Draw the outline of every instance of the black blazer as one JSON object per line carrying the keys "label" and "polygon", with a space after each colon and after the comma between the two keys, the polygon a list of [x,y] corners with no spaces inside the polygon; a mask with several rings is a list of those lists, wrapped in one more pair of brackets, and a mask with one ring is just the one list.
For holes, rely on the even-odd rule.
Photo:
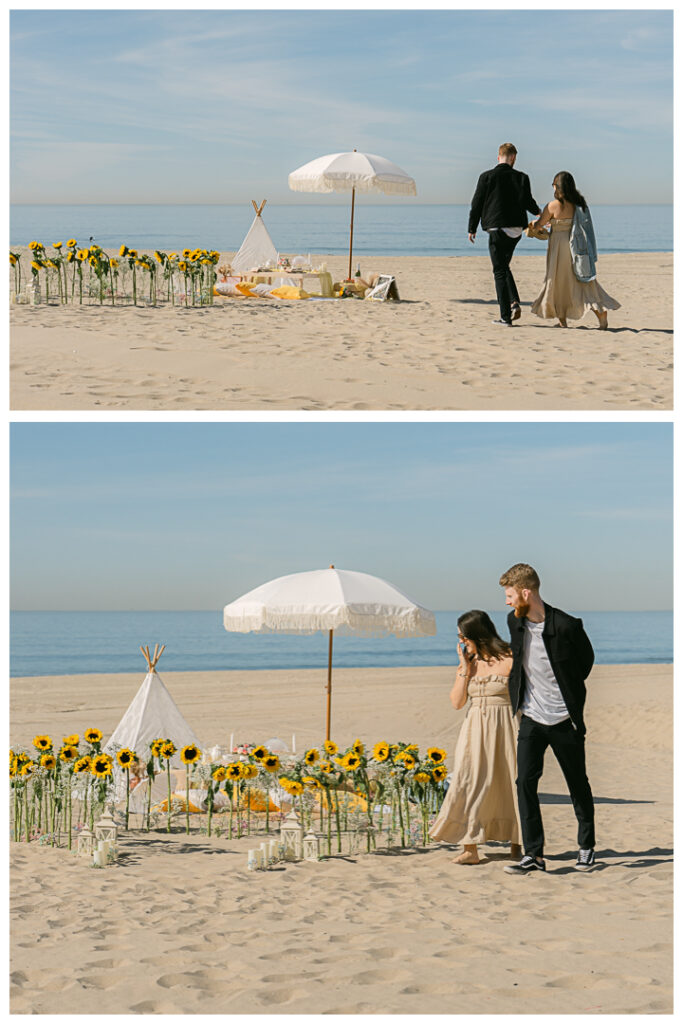
{"label": "black blazer", "polygon": [[471,205],[467,232],[474,235],[480,221],[483,229],[510,227],[527,227],[527,210],[537,215],[542,212],[531,195],[529,176],[505,163],[501,163],[480,175]]}
{"label": "black blazer", "polygon": [[[581,735],[585,734],[583,711],[586,695],[585,680],[588,676],[594,663],[594,652],[581,620],[545,603],[545,623],[542,635],[549,660],[572,721]],[[523,666],[525,619],[517,619],[512,611],[508,616],[513,656],[513,665],[509,679],[509,689],[513,711],[517,712],[522,703],[526,682],[526,677]]]}

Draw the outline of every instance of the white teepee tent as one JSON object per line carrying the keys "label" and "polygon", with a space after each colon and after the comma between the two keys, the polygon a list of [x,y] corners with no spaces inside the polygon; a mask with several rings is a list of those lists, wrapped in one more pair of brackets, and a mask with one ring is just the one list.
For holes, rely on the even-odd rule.
{"label": "white teepee tent", "polygon": [[254,220],[239,250],[232,261],[231,265],[233,271],[239,274],[255,269],[263,268],[270,263],[275,269],[279,258],[279,254],[273,243],[262,218],[262,212],[266,202],[265,198],[259,206],[253,199],[252,204],[256,213]]}
{"label": "white teepee tent", "polygon": [[[147,662],[148,672],[136,695],[104,748],[109,754],[115,754],[116,749],[126,747],[136,752],[141,759],[146,760],[149,743],[158,738],[169,738],[179,750],[190,743],[200,746],[198,739],[184,718],[156,671],[156,666],[165,646],[155,645],[154,655],[150,655],[149,648],[140,648]],[[173,767],[182,767],[177,753],[171,762]]]}

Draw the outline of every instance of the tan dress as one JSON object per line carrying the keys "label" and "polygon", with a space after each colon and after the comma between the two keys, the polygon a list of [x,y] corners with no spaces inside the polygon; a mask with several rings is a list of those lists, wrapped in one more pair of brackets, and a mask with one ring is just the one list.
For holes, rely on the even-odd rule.
{"label": "tan dress", "polygon": [[596,280],[586,283],[579,281],[574,274],[569,241],[573,218],[552,219],[546,266],[546,275],[542,292],[531,306],[531,311],[541,318],[552,319],[581,319],[590,309],[600,312],[619,309],[621,304],[608,295]]}
{"label": "tan dress", "polygon": [[511,708],[507,675],[491,674],[472,678],[468,685],[469,708],[456,744],[454,769],[445,799],[430,832],[433,839],[451,843],[476,844],[491,840],[521,844],[521,833],[516,798],[516,744],[518,725]]}

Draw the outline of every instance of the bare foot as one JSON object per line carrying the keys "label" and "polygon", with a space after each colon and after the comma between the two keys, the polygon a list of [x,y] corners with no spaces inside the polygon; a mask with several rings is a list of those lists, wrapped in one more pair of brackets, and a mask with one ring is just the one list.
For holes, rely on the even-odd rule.
{"label": "bare foot", "polygon": [[558,318],[560,326],[563,328],[567,328],[567,323],[566,319]]}
{"label": "bare foot", "polygon": [[510,850],[510,858],[516,861],[521,859],[522,855],[522,849],[521,845],[512,843]]}
{"label": "bare foot", "polygon": [[608,330],[608,316],[606,311],[600,312],[594,310],[599,322],[599,330]]}
{"label": "bare foot", "polygon": [[453,859],[452,863],[467,865],[472,865],[480,863],[480,859],[475,846],[474,850],[470,849],[465,849],[464,852],[457,857]]}

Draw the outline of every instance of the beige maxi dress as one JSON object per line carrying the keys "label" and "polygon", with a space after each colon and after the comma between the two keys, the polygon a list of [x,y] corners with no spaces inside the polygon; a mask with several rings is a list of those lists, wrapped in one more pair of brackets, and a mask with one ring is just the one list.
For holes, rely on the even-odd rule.
{"label": "beige maxi dress", "polygon": [[469,707],[456,744],[454,768],[446,797],[430,832],[432,839],[452,843],[477,844],[492,840],[521,844],[521,832],[516,799],[516,748],[518,724],[512,712],[507,675],[491,674],[484,676],[475,676],[468,684]]}
{"label": "beige maxi dress", "polygon": [[574,274],[569,241],[573,217],[557,219],[553,217],[550,222],[551,229],[546,262],[546,275],[542,292],[531,306],[531,311],[539,317],[547,319],[580,319],[591,309],[599,313],[620,308],[620,303],[608,295],[596,280],[585,283],[578,280]]}

